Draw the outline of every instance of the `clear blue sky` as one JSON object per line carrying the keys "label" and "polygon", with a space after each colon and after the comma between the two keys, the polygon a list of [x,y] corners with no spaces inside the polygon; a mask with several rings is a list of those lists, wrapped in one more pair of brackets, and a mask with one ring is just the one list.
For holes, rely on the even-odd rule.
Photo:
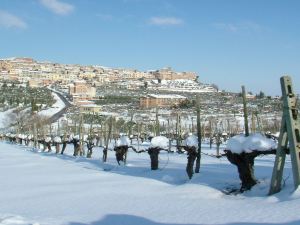
{"label": "clear blue sky", "polygon": [[290,74],[295,82],[296,90],[300,94],[300,1],[294,0],[141,0],[0,0],[0,58],[16,56],[23,56],[32,57],[36,59],[64,63],[94,64],[115,67],[135,68],[140,70],[157,69],[166,66],[170,66],[179,71],[193,71],[197,72],[202,82],[215,83],[222,89],[234,91],[239,91],[241,85],[245,84],[247,89],[256,93],[262,90],[267,94],[272,95],[280,94],[279,77],[285,74]]}

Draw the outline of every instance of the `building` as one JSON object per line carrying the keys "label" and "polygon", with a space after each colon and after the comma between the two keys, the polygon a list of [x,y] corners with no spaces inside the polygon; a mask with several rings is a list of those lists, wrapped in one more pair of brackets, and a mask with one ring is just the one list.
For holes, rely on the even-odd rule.
{"label": "building", "polygon": [[69,96],[70,94],[73,98],[73,102],[76,104],[77,101],[88,100],[92,100],[96,95],[96,88],[88,84],[84,81],[75,81],[74,83],[70,84],[69,89]]}
{"label": "building", "polygon": [[90,114],[88,113],[94,114],[92,113],[96,114],[100,113],[101,109],[102,108],[98,105],[94,104],[83,104],[85,105],[80,105],[79,107],[80,113],[85,113]]}
{"label": "building", "polygon": [[166,67],[168,68],[165,68],[152,72],[156,79],[161,80],[176,80],[180,79],[191,80],[195,80],[198,78],[196,74],[197,73],[189,72],[181,72],[181,73],[173,71],[171,67]]}
{"label": "building", "polygon": [[186,100],[186,97],[179,95],[160,95],[150,94],[145,97],[141,97],[140,100],[140,107],[143,108],[165,107],[169,107],[180,104],[182,102]]}

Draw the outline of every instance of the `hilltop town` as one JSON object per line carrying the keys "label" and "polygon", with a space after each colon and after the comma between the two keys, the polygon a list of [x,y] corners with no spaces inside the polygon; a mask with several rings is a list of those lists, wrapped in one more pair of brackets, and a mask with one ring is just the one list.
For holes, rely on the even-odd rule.
{"label": "hilltop town", "polygon": [[39,62],[29,58],[12,58],[10,59],[0,60],[0,76],[2,80],[17,81],[23,83],[27,83],[31,87],[39,87],[53,85],[59,86],[61,90],[69,94],[75,104],[84,100],[93,100],[97,96],[96,92],[97,88],[114,87],[119,89],[136,90],[162,91],[171,92],[188,92],[193,93],[206,92],[217,92],[216,88],[210,85],[201,84],[195,72],[176,72],[169,68],[165,68],[158,70],[154,70],[143,72],[132,69],[122,69],[110,68],[98,66],[68,65],[64,64],[45,62]]}
{"label": "hilltop town", "polygon": [[[166,68],[142,72],[134,69],[109,68],[101,66],[85,66],[76,64],[72,65],[46,62],[39,62],[29,58],[11,58],[0,60],[0,82],[3,94],[1,101],[0,100],[2,111],[19,106],[29,106],[37,111],[49,108],[55,101],[52,97],[58,95],[64,100],[66,109],[56,116],[55,119],[67,114],[82,113],[95,113],[104,116],[112,115],[118,118],[149,124],[155,122],[155,114],[159,114],[160,123],[164,126],[177,118],[179,113],[182,125],[186,130],[193,131],[195,124],[195,102],[196,96],[200,96],[204,124],[212,129],[213,123],[215,127],[222,127],[222,131],[233,132],[239,132],[243,130],[242,117],[243,108],[241,94],[217,90],[217,85],[202,84],[197,74],[193,72],[176,72],[170,68]],[[277,130],[279,125],[281,105],[279,99],[265,96],[263,92],[255,95],[250,92],[246,95],[249,102],[249,109],[252,116],[253,129]],[[16,88],[8,93],[6,86],[16,86],[24,89]],[[18,94],[21,89],[23,94]],[[38,92],[34,91],[42,89]]]}

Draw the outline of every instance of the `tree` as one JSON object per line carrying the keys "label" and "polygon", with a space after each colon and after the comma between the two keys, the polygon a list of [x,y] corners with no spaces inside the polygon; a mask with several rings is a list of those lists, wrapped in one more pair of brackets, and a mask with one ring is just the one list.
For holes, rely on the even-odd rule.
{"label": "tree", "polygon": [[255,96],[260,99],[266,98],[265,97],[265,93],[261,91],[260,91],[258,95]]}
{"label": "tree", "polygon": [[210,85],[218,91],[219,89],[218,85],[214,84],[212,84]]}

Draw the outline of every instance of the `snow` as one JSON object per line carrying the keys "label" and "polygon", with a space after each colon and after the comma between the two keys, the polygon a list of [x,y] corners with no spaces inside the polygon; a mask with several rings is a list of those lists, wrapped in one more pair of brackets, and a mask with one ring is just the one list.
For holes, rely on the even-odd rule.
{"label": "snow", "polygon": [[196,147],[194,148],[198,149],[198,137],[194,135],[189,135],[185,140],[185,145],[191,147]]}
{"label": "snow", "polygon": [[122,146],[129,146],[130,145],[130,141],[128,137],[126,136],[121,136],[120,139],[117,140],[116,146],[119,146],[117,147]]}
{"label": "snow", "polygon": [[275,140],[267,138],[263,134],[259,133],[253,133],[255,134],[251,134],[247,137],[243,134],[237,135],[233,137],[228,140],[226,149],[238,154],[245,152],[249,153],[255,151],[265,151],[275,149],[277,148],[277,144]]}
{"label": "snow", "polygon": [[25,109],[18,113],[20,114],[18,116],[14,111],[19,108],[14,108],[1,112],[0,113],[0,129],[3,128],[9,128],[12,123],[14,123],[15,119],[21,115],[21,114],[24,115],[28,114],[28,108]]}
{"label": "snow", "polygon": [[52,92],[52,96],[53,96],[55,101],[56,101],[51,107],[51,108],[44,110],[39,111],[38,114],[42,116],[45,116],[50,117],[62,110],[65,106],[65,104],[64,103],[56,93]]}
{"label": "snow", "polygon": [[[113,152],[108,151],[108,162],[104,164],[99,160],[102,156],[101,148],[95,148],[93,158],[72,157],[73,145],[68,145],[65,155],[39,152],[28,147],[0,142],[0,178],[1,182],[0,203],[0,225],[20,225],[116,225],[120,224],[129,225],[194,225],[198,224],[239,225],[278,224],[295,225],[300,223],[300,215],[297,209],[300,204],[300,190],[293,192],[293,179],[287,179],[291,172],[291,164],[288,156],[283,175],[287,182],[280,193],[272,196],[267,196],[274,162],[274,156],[265,156],[256,160],[255,165],[256,178],[260,181],[252,190],[236,196],[226,196],[219,190],[225,187],[239,187],[240,183],[236,167],[230,164],[225,158],[217,159],[203,155],[201,161],[201,172],[189,180],[185,172],[187,159],[185,154],[160,153],[160,170],[151,172],[149,155],[145,153],[138,154],[128,151],[127,166],[118,166]],[[210,153],[209,146],[203,145],[203,152]]]}
{"label": "snow", "polygon": [[7,122],[8,115],[12,113],[13,110],[6,110],[8,111],[0,112],[0,128],[3,128],[9,125]]}
{"label": "snow", "polygon": [[33,223],[26,221],[27,220],[19,216],[14,216],[8,215],[1,218],[0,216],[0,225],[40,225],[37,223]]}
{"label": "snow", "polygon": [[45,140],[46,144],[47,143],[52,141],[52,138],[50,137],[46,137]]}
{"label": "snow", "polygon": [[168,149],[169,147],[169,139],[163,136],[156,136],[158,137],[153,137],[151,141],[150,147],[154,147],[152,148],[158,147],[164,149]]}
{"label": "snow", "polygon": [[57,143],[61,143],[62,142],[61,137],[57,136],[54,138],[54,142]]}
{"label": "snow", "polygon": [[148,94],[147,96],[149,97],[163,99],[185,99],[187,98],[181,95],[173,94],[167,94],[169,95],[165,94],[164,95],[160,94]]}
{"label": "snow", "polygon": [[73,138],[76,140],[80,140],[80,135],[75,135]]}

